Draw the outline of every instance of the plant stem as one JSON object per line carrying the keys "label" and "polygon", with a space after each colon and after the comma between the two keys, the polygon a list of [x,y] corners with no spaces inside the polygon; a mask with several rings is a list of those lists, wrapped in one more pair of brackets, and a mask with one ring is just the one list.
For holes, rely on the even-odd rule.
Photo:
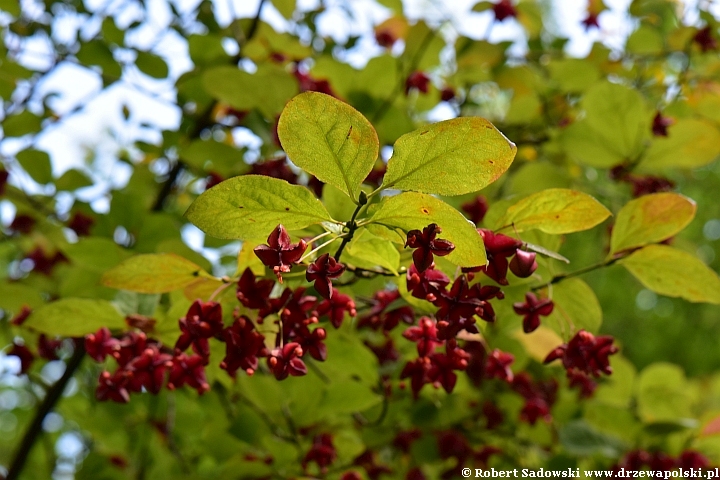
{"label": "plant stem", "polygon": [[16,452],[7,474],[4,480],[16,480],[19,476],[22,470],[34,444],[42,432],[42,425],[45,418],[53,409],[61,397],[69,381],[77,370],[80,365],[85,354],[84,342],[80,341],[75,343],[75,350],[72,356],[67,363],[65,371],[61,377],[47,392],[24,436]]}
{"label": "plant stem", "polygon": [[549,286],[560,282],[595,270],[613,265],[615,263],[624,257],[621,256],[602,262],[585,267],[575,271],[556,275],[548,282],[536,286],[530,289],[536,291]]}
{"label": "plant stem", "polygon": [[335,260],[339,261],[341,255],[345,247],[350,241],[353,237],[356,230],[357,230],[358,226],[355,220],[358,214],[363,207],[362,201],[356,208],[352,215],[350,220],[347,224],[348,231],[346,235],[343,239],[337,251],[334,256]]}

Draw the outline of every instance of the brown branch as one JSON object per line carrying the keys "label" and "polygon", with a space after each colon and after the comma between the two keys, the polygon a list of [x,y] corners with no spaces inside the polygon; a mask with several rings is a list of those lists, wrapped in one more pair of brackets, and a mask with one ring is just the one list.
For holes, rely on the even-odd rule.
{"label": "brown branch", "polygon": [[16,452],[5,480],[16,480],[19,476],[22,470],[34,444],[42,432],[42,425],[45,418],[53,409],[61,397],[69,381],[73,376],[79,367],[85,354],[84,343],[78,340],[75,344],[75,350],[72,356],[67,363],[65,371],[62,376],[47,392],[23,438]]}

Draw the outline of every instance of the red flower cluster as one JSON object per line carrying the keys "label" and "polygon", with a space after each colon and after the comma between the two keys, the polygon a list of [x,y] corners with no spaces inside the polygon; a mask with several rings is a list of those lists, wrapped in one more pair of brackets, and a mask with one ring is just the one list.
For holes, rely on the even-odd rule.
{"label": "red flower cluster", "polygon": [[528,373],[522,372],[515,375],[511,385],[513,389],[519,394],[524,397],[526,401],[520,413],[521,420],[533,425],[540,419],[547,421],[551,421],[551,406],[555,403],[557,394],[558,386],[557,382],[553,379],[542,382],[543,381],[534,382]]}
{"label": "red flower cluster", "polygon": [[175,349],[180,352],[184,351],[191,346],[194,352],[208,361],[210,352],[208,339],[212,337],[219,337],[223,330],[222,311],[220,304],[215,302],[203,302],[196,300],[189,309],[185,317],[179,319],[179,326],[182,333],[175,345]]}
{"label": "red flower cluster", "polygon": [[328,468],[337,457],[337,453],[332,442],[332,436],[326,433],[314,436],[312,447],[305,456],[302,462],[303,469],[306,470],[310,462],[315,462],[318,466],[323,474],[327,472]]}
{"label": "red flower cluster", "polygon": [[252,375],[258,367],[258,357],[264,357],[270,355],[264,344],[265,339],[263,335],[256,331],[254,324],[245,316],[238,316],[230,327],[224,329],[222,335],[223,339],[226,344],[226,355],[219,366],[226,370],[230,376],[234,378],[238,369],[243,369],[248,375]]}
{"label": "red flower cluster", "polygon": [[[675,187],[675,183],[667,178],[650,175],[638,175],[630,173],[625,165],[617,165],[609,171],[610,178],[617,181],[627,183],[632,186],[632,193],[633,197],[639,197],[647,194],[670,191]],[[655,126],[653,130],[655,133]]]}
{"label": "red flower cluster", "polygon": [[544,362],[549,363],[560,358],[565,369],[569,371],[576,370],[595,377],[599,377],[601,373],[608,375],[612,374],[612,369],[609,364],[609,356],[618,352],[618,348],[613,345],[614,338],[610,336],[596,336],[584,330],[580,330],[569,342],[558,347],[548,354]]}
{"label": "red flower cluster", "polygon": [[[457,380],[456,370],[464,370],[467,366],[470,355],[458,346],[455,338],[445,342],[446,348],[446,353],[431,353],[409,362],[405,365],[400,375],[401,379],[410,378],[413,395],[416,399],[424,384],[432,384],[438,389],[441,385],[449,394],[453,390]],[[418,338],[417,342],[423,344],[418,346],[418,351],[426,352],[436,341],[432,339],[432,326],[421,326],[419,331],[410,332],[405,338]]]}
{"label": "red flower cluster", "polygon": [[413,324],[415,320],[412,308],[408,306],[402,306],[386,311],[388,306],[400,298],[400,292],[396,290],[380,290],[374,294],[371,301],[371,307],[368,313],[359,319],[358,324],[358,328],[369,328],[375,330],[391,331],[401,322],[409,324]]}
{"label": "red flower cluster", "polygon": [[612,467],[613,471],[619,471],[622,467],[626,470],[639,471],[646,467],[652,471],[671,471],[677,468],[689,469],[704,468],[708,468],[710,464],[709,460],[705,456],[698,452],[693,450],[685,450],[679,457],[674,458],[662,452],[650,452],[643,450],[634,450],[627,453],[616,465]]}
{"label": "red flower cluster", "polygon": [[438,452],[441,459],[456,458],[456,463],[455,467],[443,473],[440,478],[445,479],[455,478],[457,474],[458,469],[463,467],[469,461],[473,461],[478,464],[486,466],[490,456],[503,452],[498,448],[490,445],[486,445],[475,451],[463,434],[454,430],[448,430],[437,433],[437,438]]}
{"label": "red flower cluster", "polygon": [[98,361],[103,361],[109,354],[118,362],[118,369],[113,373],[104,370],[100,376],[95,398],[101,401],[110,400],[123,403],[129,402],[129,392],[140,392],[144,389],[152,394],[158,394],[167,380],[167,388],[172,389],[187,384],[197,389],[198,393],[203,393],[209,389],[204,370],[206,359],[199,355],[188,356],[183,353],[172,353],[159,342],[149,338],[143,333],[130,332],[118,339],[113,337],[107,328],[103,328],[94,334],[86,335],[85,346],[88,355]]}
{"label": "red flower cluster", "polygon": [[79,236],[86,236],[90,235],[90,228],[94,225],[95,221],[93,218],[81,212],[75,212],[66,225],[72,230]]}

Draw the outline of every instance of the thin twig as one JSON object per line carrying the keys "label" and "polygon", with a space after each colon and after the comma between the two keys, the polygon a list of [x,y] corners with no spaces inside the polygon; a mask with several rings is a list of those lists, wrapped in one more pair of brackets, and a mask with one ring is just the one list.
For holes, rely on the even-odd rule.
{"label": "thin twig", "polygon": [[79,367],[85,354],[84,342],[76,342],[74,353],[67,363],[65,371],[61,377],[48,391],[39,407],[16,452],[7,474],[4,480],[16,480],[20,474],[35,442],[42,432],[42,425],[45,418],[54,408],[61,397],[68,383]]}

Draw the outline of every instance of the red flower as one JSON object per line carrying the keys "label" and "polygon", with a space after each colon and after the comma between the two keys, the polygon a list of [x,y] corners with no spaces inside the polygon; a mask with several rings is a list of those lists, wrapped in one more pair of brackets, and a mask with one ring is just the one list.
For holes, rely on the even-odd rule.
{"label": "red flower", "polygon": [[206,376],[204,367],[205,363],[205,359],[198,355],[187,356],[186,354],[182,353],[173,358],[168,381],[168,389],[172,390],[180,387],[186,384],[196,389],[199,394],[202,394],[210,389]]}
{"label": "red flower", "polygon": [[42,358],[49,360],[58,360],[57,349],[59,349],[62,344],[62,339],[49,340],[45,334],[41,334],[38,340],[38,355]]}
{"label": "red flower", "polygon": [[392,31],[388,29],[382,29],[375,32],[375,38],[377,43],[382,47],[389,49],[391,49],[394,44],[397,40]]}
{"label": "red flower", "polygon": [[486,198],[482,195],[478,195],[475,199],[465,203],[460,207],[467,215],[470,220],[477,224],[481,222],[486,214],[488,210],[489,206]]}
{"label": "red flower", "polygon": [[36,221],[33,217],[24,214],[20,214],[15,216],[9,227],[14,231],[20,233],[25,234],[29,234],[32,230],[36,223]]}
{"label": "red flower", "polygon": [[328,467],[337,457],[337,453],[332,442],[332,436],[326,433],[315,436],[313,440],[313,445],[304,458],[302,462],[302,467],[306,470],[309,462],[315,462],[318,466],[323,474],[327,472]]}
{"label": "red flower", "polygon": [[483,239],[489,264],[475,269],[466,269],[466,271],[482,271],[489,277],[501,285],[509,285],[506,278],[509,264],[507,259],[516,253],[522,242],[511,237],[501,234],[496,234],[490,230],[484,229],[477,229]]}
{"label": "red flower", "polygon": [[93,334],[89,334],[85,336],[85,349],[87,354],[97,362],[103,362],[107,356],[112,354],[120,348],[120,343],[118,339],[113,338],[111,332],[105,326]]}
{"label": "red flower", "polygon": [[407,95],[411,89],[416,89],[423,93],[423,94],[427,93],[429,89],[430,79],[424,72],[416,71],[411,73],[406,80],[405,87],[405,94]]}
{"label": "red flower", "polygon": [[494,4],[492,8],[496,19],[499,23],[503,21],[509,17],[517,17],[517,11],[516,9],[509,0],[500,0],[498,3]]}
{"label": "red flower", "polygon": [[527,400],[520,413],[520,419],[532,425],[536,423],[538,419],[542,419],[547,422],[551,420],[550,409],[546,401],[540,398],[532,398]]}
{"label": "red flower", "polygon": [[269,296],[275,284],[272,280],[260,280],[256,282],[256,277],[250,268],[246,268],[238,282],[237,295],[237,299],[246,307],[252,309],[262,309],[270,307]]}
{"label": "red flower", "polygon": [[286,378],[290,375],[295,376],[302,376],[307,374],[307,368],[301,358],[304,353],[299,343],[291,342],[284,345],[282,348],[278,347],[273,350],[268,358],[268,365],[277,379],[282,380]]}
{"label": "red flower", "polygon": [[333,290],[331,279],[341,276],[345,270],[345,266],[339,263],[327,253],[322,255],[314,262],[307,267],[306,276],[307,281],[314,281],[314,287],[321,296],[327,299],[331,299]]}
{"label": "red flower", "polygon": [[428,269],[433,263],[433,255],[441,256],[445,256],[451,253],[455,247],[450,241],[436,238],[443,230],[433,223],[424,228],[422,232],[418,230],[412,230],[408,232],[405,246],[417,249],[413,253],[413,261],[419,273],[421,273]]}
{"label": "red flower", "polygon": [[182,352],[192,345],[193,351],[205,358],[209,357],[209,349],[208,338],[215,336],[219,336],[223,329],[222,312],[221,305],[216,302],[203,302],[196,300],[190,307],[185,317],[179,319],[179,326],[182,333],[176,342],[175,349]]}
{"label": "red flower", "polygon": [[255,248],[254,252],[264,265],[272,267],[275,274],[282,284],[282,273],[286,273],[290,271],[291,265],[298,262],[307,248],[307,244],[302,240],[295,244],[290,244],[290,237],[283,225],[278,225],[267,239],[268,245],[261,245]]}
{"label": "red flower", "polygon": [[11,325],[20,326],[25,322],[32,312],[32,310],[27,304],[23,304],[20,309],[10,321]]}
{"label": "red flower", "polygon": [[432,266],[420,274],[414,264],[409,267],[406,276],[407,288],[413,297],[433,302],[445,291],[445,287],[450,283],[450,279],[441,270],[435,270],[434,265],[430,265]]}
{"label": "red flower", "polygon": [[143,387],[149,392],[153,394],[158,394],[162,388],[168,368],[173,367],[173,358],[170,354],[162,353],[156,343],[148,346],[141,354],[128,363],[124,369],[128,372],[128,376],[127,389],[133,392],[141,392]]}
{"label": "red flower", "polygon": [[422,357],[428,356],[434,351],[436,347],[442,345],[443,342],[438,339],[437,332],[437,328],[434,321],[427,317],[422,317],[419,321],[419,326],[407,328],[403,333],[403,337],[409,340],[417,343],[418,354]]}
{"label": "red flower", "polygon": [[515,255],[509,265],[510,270],[519,278],[526,278],[533,274],[538,267],[536,259],[536,252],[527,252],[518,248]]}
{"label": "red flower", "polygon": [[72,229],[78,236],[89,236],[91,227],[94,225],[95,221],[93,218],[80,212],[75,212],[67,224],[68,228]]}
{"label": "red flower", "polygon": [[31,365],[34,360],[34,356],[30,350],[24,345],[20,345],[16,343],[13,343],[13,347],[5,355],[12,356],[16,356],[20,361],[21,366],[20,373],[22,374],[26,373],[29,369]]}
{"label": "red flower", "polygon": [[504,352],[503,352],[498,349],[494,349],[488,356],[486,360],[485,375],[488,378],[497,378],[509,382],[513,382],[513,373],[509,366],[514,362],[514,355]]}
{"label": "red flower", "polygon": [[544,362],[549,363],[557,359],[561,359],[566,370],[576,369],[587,374],[591,374],[597,378],[602,373],[609,375],[613,372],[609,364],[609,356],[618,352],[618,348],[613,345],[614,338],[610,336],[596,336],[584,330],[580,330],[569,342],[558,347],[548,354]]}
{"label": "red flower", "polygon": [[128,373],[124,370],[120,369],[112,375],[106,370],[101,373],[95,395],[97,400],[102,401],[111,400],[120,403],[129,403],[129,393],[126,387],[128,380]]}
{"label": "red flower", "polygon": [[347,295],[340,293],[335,289],[333,289],[333,293],[330,299],[325,300],[319,304],[316,311],[318,316],[328,315],[332,324],[335,328],[339,328],[343,321],[346,312],[353,317],[357,314],[355,302]]}
{"label": "red flower", "polygon": [[552,313],[554,306],[553,302],[548,299],[539,299],[531,291],[525,294],[525,303],[520,302],[513,304],[514,311],[519,315],[524,315],[523,322],[523,329],[525,333],[529,333],[537,329],[540,325],[540,316],[547,316]]}
{"label": "red flower", "polygon": [[713,30],[709,25],[698,31],[693,38],[694,42],[698,44],[703,52],[714,50],[718,48],[717,40],[713,37]]}
{"label": "red flower", "polygon": [[589,398],[593,396],[594,392],[597,387],[597,383],[590,378],[586,373],[575,369],[567,370],[568,385],[572,388],[574,387],[580,389],[580,397],[585,398]]}
{"label": "red flower", "polygon": [[237,370],[241,368],[249,375],[252,375],[258,366],[258,357],[265,356],[269,353],[265,347],[264,340],[264,336],[255,330],[253,323],[246,316],[239,316],[232,325],[223,331],[223,339],[226,344],[226,355],[220,364],[220,368],[225,369],[229,375],[235,378]]}
{"label": "red flower", "polygon": [[598,15],[594,13],[588,13],[588,14],[585,19],[581,22],[583,26],[584,26],[586,31],[589,31],[591,27],[599,28]]}
{"label": "red flower", "polygon": [[653,119],[652,128],[652,132],[654,136],[659,136],[668,137],[668,127],[674,124],[674,120],[670,117],[663,116],[658,110],[655,115]]}

